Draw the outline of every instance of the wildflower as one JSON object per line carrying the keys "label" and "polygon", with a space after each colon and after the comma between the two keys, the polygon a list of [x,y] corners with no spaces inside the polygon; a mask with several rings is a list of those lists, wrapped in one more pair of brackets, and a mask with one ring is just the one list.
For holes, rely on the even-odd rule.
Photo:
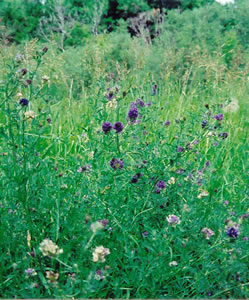
{"label": "wildflower", "polygon": [[136,175],[132,177],[131,182],[132,183],[137,183],[138,181],[138,176]]}
{"label": "wildflower", "polygon": [[244,238],[241,240],[246,241],[248,240],[248,237],[242,237]]}
{"label": "wildflower", "polygon": [[184,151],[183,147],[179,146],[177,148],[177,152],[183,152]]}
{"label": "wildflower", "polygon": [[123,131],[124,127],[122,123],[120,122],[116,122],[113,127],[114,130],[116,130],[116,133],[119,133]]}
{"label": "wildflower", "polygon": [[139,98],[137,98],[137,100],[136,104],[140,106],[141,107],[145,107],[145,105],[144,101]]}
{"label": "wildflower", "polygon": [[164,181],[160,181],[157,183],[157,187],[161,189],[165,189],[166,187],[166,185]]}
{"label": "wildflower", "polygon": [[21,68],[23,69],[19,69],[17,72],[21,74],[23,76],[27,74],[28,70],[25,68]]}
{"label": "wildflower", "polygon": [[155,83],[152,87],[152,94],[154,97],[157,93],[157,86]]}
{"label": "wildflower", "polygon": [[240,233],[239,232],[239,226],[236,224],[235,226],[229,227],[228,227],[226,232],[228,236],[232,238],[236,238],[238,237]]}
{"label": "wildflower", "polygon": [[224,119],[224,115],[221,113],[218,114],[213,117],[213,118],[219,121],[223,120]]}
{"label": "wildflower", "polygon": [[24,55],[20,54],[17,54],[15,58],[15,60],[17,63],[21,63],[24,59]]}
{"label": "wildflower", "polygon": [[46,271],[46,278],[48,278],[50,284],[51,283],[56,283],[56,282],[58,279],[59,278],[59,274],[52,271]]}
{"label": "wildflower", "polygon": [[101,223],[102,223],[104,227],[105,228],[106,228],[109,222],[108,219],[104,219],[102,220],[97,221]]}
{"label": "wildflower", "polygon": [[223,139],[226,139],[228,137],[228,133],[224,132],[222,133],[220,133],[219,136],[220,137]]}
{"label": "wildflower", "polygon": [[94,279],[100,281],[98,280],[102,280],[105,279],[105,275],[104,277],[102,270],[98,269],[100,270],[97,270],[95,274]]}
{"label": "wildflower", "polygon": [[226,200],[224,203],[226,205],[230,204],[228,203],[230,202]]}
{"label": "wildflower", "polygon": [[169,215],[167,218],[167,220],[169,224],[169,225],[176,226],[176,225],[181,223],[180,218],[175,215]]}
{"label": "wildflower", "polygon": [[112,128],[112,124],[109,122],[104,122],[102,126],[102,129],[105,134],[107,134]]}
{"label": "wildflower", "polygon": [[171,122],[169,120],[167,121],[162,125],[165,125],[167,128],[169,126]]}
{"label": "wildflower", "polygon": [[201,193],[196,197],[199,199],[204,198],[202,197],[207,197],[209,195],[208,191],[202,190]]}
{"label": "wildflower", "polygon": [[97,221],[91,224],[91,229],[93,233],[95,233],[103,229],[104,227],[103,223],[99,221]]}
{"label": "wildflower", "polygon": [[102,247],[104,246],[100,246],[96,247],[93,253],[93,262],[105,262],[105,256],[109,255],[110,254],[110,250],[107,248]]}
{"label": "wildflower", "polygon": [[54,257],[62,253],[63,253],[63,249],[59,249],[59,247],[49,239],[44,239],[41,243],[39,249],[41,251],[44,256],[50,256]]}
{"label": "wildflower", "polygon": [[211,236],[213,236],[215,233],[210,229],[206,227],[204,228],[203,228],[201,232],[202,232],[207,240],[209,240]]}
{"label": "wildflower", "polygon": [[50,82],[50,80],[48,76],[44,75],[43,77],[42,75],[42,81],[45,82]]}
{"label": "wildflower", "polygon": [[208,125],[208,121],[204,120],[203,120],[201,124],[202,128],[204,128]]}
{"label": "wildflower", "polygon": [[156,194],[160,194],[161,190],[160,188],[157,188],[155,191]]}
{"label": "wildflower", "polygon": [[30,268],[29,268],[25,270],[26,275],[29,276],[33,276],[37,275],[36,271],[34,270],[36,269]]}
{"label": "wildflower", "polygon": [[30,123],[32,120],[33,119],[35,119],[36,115],[34,111],[27,111],[24,113],[25,119],[26,121],[27,119]]}
{"label": "wildflower", "polygon": [[145,238],[149,236],[147,235],[150,234],[146,231],[145,230],[142,234],[144,238],[145,236]]}
{"label": "wildflower", "polygon": [[172,266],[177,266],[179,264],[175,261],[173,261],[169,263],[170,268]]}
{"label": "wildflower", "polygon": [[231,4],[229,3],[234,4],[235,2],[235,0],[215,0],[216,2],[222,5]]}
{"label": "wildflower", "polygon": [[117,102],[114,98],[112,101],[108,101],[107,105],[106,103],[107,108],[114,108],[114,110],[117,106]]}
{"label": "wildflower", "polygon": [[113,158],[110,162],[110,166],[114,169],[120,169],[120,170],[122,169],[124,165],[122,160]]}
{"label": "wildflower", "polygon": [[134,105],[133,104],[130,108],[129,112],[128,113],[128,118],[133,122],[137,119],[138,115],[138,111],[136,106]]}
{"label": "wildflower", "polygon": [[23,107],[28,105],[29,101],[25,98],[21,98],[19,102],[19,104]]}
{"label": "wildflower", "polygon": [[170,185],[175,184],[175,178],[174,177],[170,177],[169,181],[168,179],[168,184]]}

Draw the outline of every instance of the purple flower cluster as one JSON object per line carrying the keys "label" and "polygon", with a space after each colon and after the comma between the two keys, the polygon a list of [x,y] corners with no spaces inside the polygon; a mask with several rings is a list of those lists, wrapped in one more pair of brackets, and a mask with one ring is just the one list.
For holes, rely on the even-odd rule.
{"label": "purple flower cluster", "polygon": [[213,117],[213,118],[219,121],[222,121],[224,119],[224,115],[221,113],[218,114]]}
{"label": "purple flower cluster", "polygon": [[23,107],[28,106],[29,101],[25,98],[21,98],[19,102],[19,104]]}
{"label": "purple flower cluster", "polygon": [[122,169],[124,165],[122,160],[118,159],[112,158],[111,162],[110,160],[110,165],[112,168],[116,170],[116,169],[120,169],[120,170]]}
{"label": "purple flower cluster", "polygon": [[143,176],[141,173],[137,173],[136,175],[132,177],[131,182],[132,183],[137,183],[139,178]]}
{"label": "purple flower cluster", "polygon": [[227,230],[227,235],[232,238],[237,238],[239,236],[239,232],[238,227],[229,227]]}
{"label": "purple flower cluster", "polygon": [[122,123],[120,122],[116,122],[113,127],[114,130],[116,130],[116,133],[119,133],[123,131],[124,127]]}
{"label": "purple flower cluster", "polygon": [[128,119],[130,119],[130,121],[135,122],[138,116],[138,110],[135,104],[131,104],[130,109],[128,113]]}
{"label": "purple flower cluster", "polygon": [[166,187],[166,183],[164,181],[160,180],[159,182],[158,180],[156,187],[157,187],[155,191],[156,194],[160,194],[161,190],[165,189]]}
{"label": "purple flower cluster", "polygon": [[109,122],[104,122],[102,126],[102,129],[105,134],[106,134],[112,130],[110,129],[114,129],[117,132],[115,133],[119,133],[123,131],[124,127],[122,123],[121,122],[117,122],[113,125]]}
{"label": "purple flower cluster", "polygon": [[111,123],[109,122],[104,122],[102,126],[102,129],[105,134],[107,134],[110,130],[111,132],[112,127],[113,128]]}

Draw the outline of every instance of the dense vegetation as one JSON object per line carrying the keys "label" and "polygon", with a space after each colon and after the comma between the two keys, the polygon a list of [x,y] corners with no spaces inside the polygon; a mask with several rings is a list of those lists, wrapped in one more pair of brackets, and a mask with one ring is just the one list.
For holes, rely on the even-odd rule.
{"label": "dense vegetation", "polygon": [[248,245],[249,241],[248,130],[249,59],[248,51],[249,29],[249,3],[245,0],[223,6],[213,1],[75,1],[9,1],[5,0],[0,3],[2,23],[0,54],[0,253],[0,297],[7,298],[249,298]]}

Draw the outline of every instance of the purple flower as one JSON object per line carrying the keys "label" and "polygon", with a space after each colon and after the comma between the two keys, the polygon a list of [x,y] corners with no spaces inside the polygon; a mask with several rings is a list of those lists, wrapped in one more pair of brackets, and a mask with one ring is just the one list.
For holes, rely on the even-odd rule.
{"label": "purple flower", "polygon": [[131,105],[130,109],[128,113],[128,118],[133,122],[137,119],[138,115],[138,111],[136,106],[135,105]]}
{"label": "purple flower", "polygon": [[207,161],[205,164],[207,167],[210,166],[210,161]]}
{"label": "purple flower", "polygon": [[161,190],[160,188],[157,188],[155,191],[156,194],[160,194]]}
{"label": "purple flower", "polygon": [[184,151],[183,147],[179,146],[177,148],[177,152],[184,152]]}
{"label": "purple flower", "polygon": [[26,75],[27,73],[28,72],[26,68],[21,68],[23,69],[19,69],[17,72],[21,73],[24,77],[25,73]]}
{"label": "purple flower", "polygon": [[147,106],[151,106],[151,104],[153,103],[149,102],[148,101]]}
{"label": "purple flower", "polygon": [[164,125],[168,127],[169,126],[171,122],[169,120],[167,121],[162,125]]}
{"label": "purple flower", "polygon": [[124,165],[122,160],[113,158],[110,162],[110,166],[114,169],[120,169],[120,170],[122,169]]}
{"label": "purple flower", "polygon": [[145,231],[142,233],[143,237],[147,237],[149,233],[146,231]]}
{"label": "purple flower", "polygon": [[243,237],[243,239],[241,240],[247,241],[248,239],[248,237]]}
{"label": "purple flower", "polygon": [[228,203],[230,202],[226,200],[224,203],[226,205],[230,204]]}
{"label": "purple flower", "polygon": [[198,140],[196,140],[192,143],[196,145],[197,144],[201,141]]}
{"label": "purple flower", "polygon": [[220,133],[219,136],[220,137],[223,139],[226,139],[228,137],[228,133],[224,132],[222,133]]}
{"label": "purple flower", "polygon": [[201,124],[203,129],[204,128],[208,125],[208,122],[205,120],[203,120]]}
{"label": "purple flower", "polygon": [[227,235],[232,238],[237,238],[239,235],[238,227],[229,227],[227,230]]}
{"label": "purple flower", "polygon": [[132,183],[137,183],[138,182],[138,178],[136,174],[135,176],[132,177],[131,182]]}
{"label": "purple flower", "polygon": [[136,104],[140,106],[141,107],[145,107],[145,105],[144,101],[143,101],[139,98],[137,98],[137,100]]}
{"label": "purple flower", "polygon": [[108,219],[105,219],[97,221],[101,223],[102,223],[102,225],[106,228],[109,222]]}
{"label": "purple flower", "polygon": [[112,128],[112,124],[109,122],[104,122],[102,126],[102,129],[105,134],[107,134]]}
{"label": "purple flower", "polygon": [[120,122],[116,122],[113,127],[114,130],[116,130],[116,133],[119,133],[123,131],[124,127],[122,123]]}
{"label": "purple flower", "polygon": [[219,121],[223,120],[224,119],[224,115],[221,113],[218,114],[213,117],[213,118]]}
{"label": "purple flower", "polygon": [[155,83],[152,87],[152,94],[154,97],[157,93],[157,86]]}
{"label": "purple flower", "polygon": [[165,189],[166,187],[166,186],[165,182],[161,180],[161,182],[160,180],[157,184],[157,187],[161,189]]}
{"label": "purple flower", "polygon": [[27,99],[23,98],[21,100],[20,98],[19,104],[24,107],[25,106],[27,106],[29,102]]}

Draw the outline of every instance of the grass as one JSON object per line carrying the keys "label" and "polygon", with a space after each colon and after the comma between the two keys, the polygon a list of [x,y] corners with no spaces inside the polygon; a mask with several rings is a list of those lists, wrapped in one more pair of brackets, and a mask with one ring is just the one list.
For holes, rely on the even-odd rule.
{"label": "grass", "polygon": [[[118,61],[112,55],[119,55],[111,36],[100,35],[83,48],[69,49],[60,54],[51,43],[47,54],[41,50],[43,46],[34,41],[18,47],[1,47],[1,102],[0,124],[1,136],[0,153],[1,223],[0,238],[1,255],[0,266],[0,296],[6,298],[239,298],[249,297],[248,280],[248,135],[248,95],[249,85],[246,65],[242,70],[234,60],[233,68],[227,66],[218,53],[202,55],[196,47],[190,57],[175,53],[164,54],[161,47],[142,45],[139,40],[130,40],[127,50]],[[130,122],[127,118],[131,103],[136,101],[140,97],[146,105],[142,107],[137,105],[139,122]],[[46,239],[50,239],[64,251],[60,254],[46,254],[40,245]],[[101,125],[106,122],[123,122],[124,130],[118,134],[113,130],[104,135]],[[102,245],[111,252],[105,256],[105,261],[92,261],[95,248]],[[123,160],[123,169],[113,169],[109,163],[113,158]],[[226,230],[239,227],[239,235],[235,238],[229,237]],[[229,112],[225,109],[231,101],[238,103],[238,110]],[[180,223],[171,225],[167,220],[171,214],[179,217]],[[115,98],[111,101],[106,98],[107,88],[114,89]],[[202,232],[203,228],[210,228],[214,233],[208,240]],[[157,184],[162,179],[167,187],[156,194]],[[14,59],[17,53],[24,54],[24,60],[18,64]],[[29,100],[28,107],[19,105],[20,96]],[[24,112],[35,111],[35,118],[27,119]],[[28,73],[23,76],[16,72],[21,68],[27,68]],[[214,117],[219,113],[224,114],[224,120],[218,122]],[[157,83],[157,94],[152,96],[152,87]],[[137,183],[130,183],[134,176],[139,177]],[[32,78],[32,83],[25,87],[28,78]],[[228,133],[227,139],[220,137],[224,132]],[[99,221],[108,219],[106,227]],[[152,57],[157,63],[153,63],[146,57]],[[42,79],[44,75],[49,76],[49,81]],[[207,126],[201,126],[204,120],[208,121]],[[56,249],[53,243],[49,252]],[[170,126],[163,125],[169,120]]]}

